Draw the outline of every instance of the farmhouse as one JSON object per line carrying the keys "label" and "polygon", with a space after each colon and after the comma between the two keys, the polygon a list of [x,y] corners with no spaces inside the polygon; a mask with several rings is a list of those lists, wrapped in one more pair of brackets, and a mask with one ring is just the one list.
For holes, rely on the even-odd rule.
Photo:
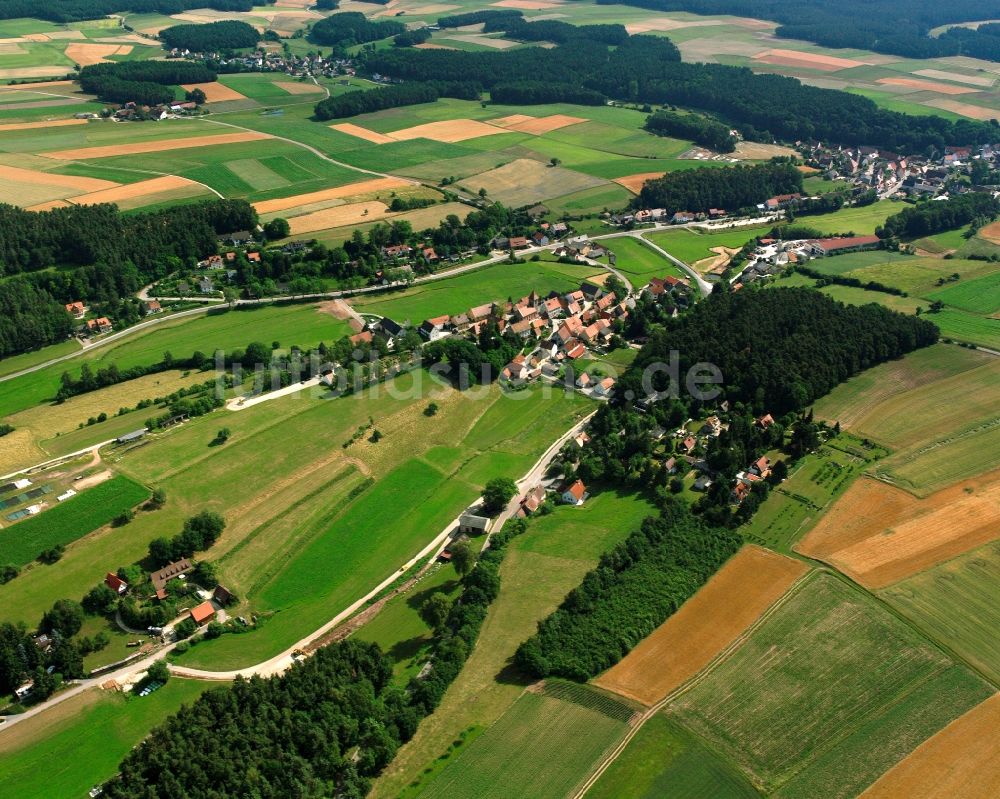
{"label": "farmhouse", "polygon": [[155,300],[150,300],[145,303],[145,309],[147,314],[153,314],[162,312],[163,309],[161,304]]}
{"label": "farmhouse", "polygon": [[84,317],[88,309],[82,302],[76,301],[65,305],[66,311],[74,317],[72,318],[79,320]]}
{"label": "farmhouse", "polygon": [[88,320],[86,324],[89,332],[101,334],[111,332],[113,328],[111,321],[106,317],[101,317],[96,319]]}
{"label": "farmhouse", "polygon": [[480,535],[486,533],[489,527],[491,520],[487,517],[480,516],[472,514],[463,514],[459,520],[458,533],[468,535]]}
{"label": "farmhouse", "polygon": [[120,596],[126,593],[128,589],[128,584],[114,573],[108,572],[105,578],[105,585]]}
{"label": "farmhouse", "polygon": [[611,377],[606,377],[594,386],[593,393],[598,396],[605,397],[609,396],[614,386],[615,382]]}
{"label": "farmhouse", "polygon": [[447,328],[450,323],[450,317],[445,315],[425,320],[421,325],[418,330],[421,336],[428,341],[434,341],[452,334]]}
{"label": "farmhouse", "polygon": [[[161,599],[166,597],[166,593],[165,589],[169,580],[179,577],[185,574],[193,568],[193,564],[190,559],[186,558],[171,563],[157,571],[150,573],[149,578],[157,594],[157,598]],[[160,595],[162,591],[163,596]]]}
{"label": "farmhouse", "polygon": [[352,345],[357,346],[364,344],[371,344],[373,341],[373,334],[369,331],[363,331],[349,337],[349,340]]}
{"label": "farmhouse", "polygon": [[206,624],[215,617],[216,612],[211,600],[206,600],[190,610],[190,618],[199,626]]}
{"label": "farmhouse", "polygon": [[561,501],[565,504],[578,506],[582,505],[588,496],[584,483],[579,478],[573,483],[565,488],[561,496]]}
{"label": "farmhouse", "polygon": [[540,485],[534,488],[530,491],[521,499],[519,511],[517,515],[522,518],[528,516],[537,511],[545,501],[546,493],[543,487]]}

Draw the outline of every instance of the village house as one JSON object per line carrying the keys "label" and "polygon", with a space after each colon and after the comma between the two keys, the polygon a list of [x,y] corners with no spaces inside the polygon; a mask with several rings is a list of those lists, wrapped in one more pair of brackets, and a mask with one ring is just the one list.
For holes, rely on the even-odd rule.
{"label": "village house", "polygon": [[561,501],[565,504],[579,506],[583,504],[588,496],[584,483],[579,478],[573,483],[565,488],[561,495]]}
{"label": "village house", "polygon": [[371,331],[365,330],[349,337],[349,342],[354,346],[359,346],[363,344],[367,344],[369,345],[373,343],[373,335]]}
{"label": "village house", "polygon": [[766,456],[762,456],[753,463],[750,467],[749,472],[757,475],[761,478],[765,478],[769,476],[771,472],[771,465],[769,460]]}
{"label": "village house", "polygon": [[723,426],[721,421],[718,416],[713,415],[707,418],[700,430],[700,433],[712,437],[718,437],[722,430]]}
{"label": "village house", "polygon": [[167,584],[171,579],[180,578],[193,568],[193,564],[190,559],[186,558],[174,562],[148,575],[156,594],[157,599],[163,599],[168,595],[165,589]]}
{"label": "village house", "polygon": [[678,446],[679,450],[684,454],[690,455],[693,452],[697,445],[697,440],[692,436],[687,436]]}
{"label": "village house", "polygon": [[87,320],[87,330],[91,333],[102,334],[111,332],[113,328],[111,321],[106,317],[101,317],[96,319]]}
{"label": "village house", "polygon": [[152,314],[160,313],[163,309],[161,303],[155,300],[150,300],[145,302],[145,308],[147,315]]}
{"label": "village house", "polygon": [[78,320],[83,319],[88,309],[82,301],[76,301],[65,305],[66,310],[73,318]]}
{"label": "village house", "polygon": [[211,600],[206,600],[190,610],[190,617],[199,627],[204,625],[211,621],[215,616],[216,612]]}
{"label": "village house", "polygon": [[766,414],[756,419],[756,425],[763,430],[767,430],[774,424],[774,420],[771,414]]}
{"label": "village house", "polygon": [[447,328],[450,323],[450,316],[446,315],[425,320],[418,329],[419,334],[428,341],[435,341],[451,335],[451,331]]}
{"label": "village house", "polygon": [[114,573],[108,572],[105,578],[105,585],[120,596],[126,593],[128,589],[128,584]]}
{"label": "village house", "polygon": [[479,535],[484,534],[488,531],[491,521],[488,517],[481,516],[473,514],[463,514],[459,520],[458,533],[466,535]]}
{"label": "village house", "polygon": [[540,484],[529,491],[521,500],[517,516],[522,518],[529,516],[537,511],[545,501],[546,495],[545,489]]}
{"label": "village house", "polygon": [[615,384],[615,381],[610,377],[606,377],[594,386],[593,393],[598,396],[607,398],[610,395]]}

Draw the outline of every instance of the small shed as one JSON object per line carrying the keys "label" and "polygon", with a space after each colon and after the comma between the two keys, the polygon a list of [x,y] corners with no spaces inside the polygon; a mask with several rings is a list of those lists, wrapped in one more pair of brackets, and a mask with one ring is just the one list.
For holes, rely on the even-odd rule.
{"label": "small shed", "polygon": [[190,617],[197,625],[201,626],[207,623],[213,619],[216,612],[211,600],[206,600],[192,609],[190,612]]}

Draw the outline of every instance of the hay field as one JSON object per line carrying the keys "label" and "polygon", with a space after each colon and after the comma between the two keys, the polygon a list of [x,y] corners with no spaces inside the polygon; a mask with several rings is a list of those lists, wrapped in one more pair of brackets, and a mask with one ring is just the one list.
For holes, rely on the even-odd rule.
{"label": "hay field", "polygon": [[26,130],[84,125],[88,125],[88,120],[75,119],[62,119],[31,122],[12,123],[0,124],[0,133],[12,131]]}
{"label": "hay field", "polygon": [[996,78],[984,75],[969,75],[950,71],[935,69],[921,69],[914,71],[914,74],[935,80],[941,80],[967,84],[983,88],[991,88],[996,82]]}
{"label": "hay field", "polygon": [[914,622],[918,627],[945,644],[965,660],[993,680],[1000,678],[1000,609],[996,600],[1000,592],[1000,542],[991,543],[883,589],[878,595]]}
{"label": "hay field", "polygon": [[115,145],[88,147],[40,153],[45,157],[62,160],[83,160],[149,153],[154,153],[227,144],[257,141],[273,138],[270,135],[256,132],[239,132],[235,133],[117,144]]}
{"label": "hay field", "polygon": [[106,203],[115,203],[126,209],[152,204],[166,200],[208,193],[204,187],[183,177],[175,176],[164,176],[96,191],[70,198],[71,203],[76,205]]}
{"label": "hay field", "polygon": [[736,640],[799,579],[808,572],[809,567],[802,562],[750,545],[740,550],[691,598],[672,616],[630,652],[624,659],[593,681],[598,686],[649,706],[657,703],[700,671]]}
{"label": "hay field", "polygon": [[82,67],[106,62],[110,60],[109,56],[122,55],[127,55],[132,52],[133,46],[129,45],[86,43],[74,43],[67,45],[64,54],[75,63]]}
{"label": "hay field", "polygon": [[259,201],[253,205],[259,214],[268,214],[291,210],[300,207],[331,200],[335,200],[412,186],[413,182],[400,178],[388,177],[386,178],[375,178],[328,189],[272,200]]}
{"label": "hay field", "polygon": [[249,99],[246,96],[226,85],[217,81],[207,83],[182,85],[182,88],[189,92],[197,89],[202,91],[206,96],[206,102],[210,103],[241,100]]}
{"label": "hay field", "polygon": [[329,126],[333,129],[375,144],[382,144],[394,142],[396,140],[390,136],[372,131],[355,124],[349,123],[337,123]]}
{"label": "hay field", "polygon": [[995,109],[947,99],[930,99],[923,102],[924,106],[940,109],[973,119],[983,121],[988,121],[997,117],[998,113]]}
{"label": "hay field", "polygon": [[[480,799],[500,799],[516,796],[520,799],[545,799],[570,795],[607,750],[626,733],[633,708],[587,687],[565,683],[553,683],[540,690],[527,691],[494,725],[476,739],[420,794],[427,799],[464,796]],[[560,756],[547,759],[545,768],[539,768],[539,754],[545,751],[558,752]]]}
{"label": "hay field", "polygon": [[466,119],[455,119],[427,123],[393,131],[388,134],[394,141],[409,141],[421,138],[443,143],[456,143],[480,137],[502,134],[510,132],[502,128],[476,120]]}
{"label": "hay field", "polygon": [[24,207],[34,208],[40,204],[49,205],[87,192],[114,189],[121,185],[112,181],[94,178],[60,175],[42,171],[4,165],[0,165],[0,200]]}
{"label": "hay field", "polygon": [[996,732],[1000,727],[1000,694],[996,694],[960,717],[922,744],[908,756],[885,774],[862,794],[862,799],[954,799],[993,799],[1000,794],[1000,758],[996,758]]}
{"label": "hay field", "polygon": [[524,115],[515,115],[495,120],[490,120],[490,123],[512,131],[534,135],[541,135],[573,125],[590,121],[580,117],[560,114],[536,118],[532,117],[524,118]]}
{"label": "hay field", "polygon": [[559,167],[552,167],[532,159],[521,158],[501,167],[465,179],[457,185],[473,194],[485,187],[489,199],[500,202],[510,207],[518,207],[550,198],[558,197],[609,183],[606,180]]}
{"label": "hay field", "polygon": [[663,176],[664,172],[645,172],[614,179],[614,182],[622,186],[634,194],[639,194],[643,186],[647,181],[659,178]]}
{"label": "hay field", "polygon": [[950,659],[873,600],[832,575],[814,572],[744,643],[666,708],[669,716],[699,736],[722,756],[741,765],[758,787],[781,797],[851,798],[944,725],[991,694],[992,688]]}
{"label": "hay field", "polygon": [[323,89],[318,85],[308,82],[284,81],[275,81],[273,85],[292,95],[306,95],[310,94],[323,93]]}
{"label": "hay field", "polygon": [[908,78],[882,78],[875,80],[878,84],[898,86],[947,95],[960,95],[978,93],[980,89],[959,86],[944,83]]}
{"label": "hay field", "polygon": [[754,56],[755,60],[765,63],[784,66],[797,67],[804,67],[826,72],[844,70],[867,65],[864,61],[824,55],[810,52],[782,49],[773,49]]}
{"label": "hay field", "polygon": [[379,201],[369,201],[342,205],[290,218],[289,223],[292,235],[300,235],[328,229],[374,221],[383,218],[388,212],[388,206]]}
{"label": "hay field", "polygon": [[861,584],[874,589],[887,586],[995,539],[1000,533],[1000,473],[992,472],[975,479],[962,482],[921,499],[880,481],[864,478],[855,483],[816,526],[795,548],[800,553],[831,564]]}

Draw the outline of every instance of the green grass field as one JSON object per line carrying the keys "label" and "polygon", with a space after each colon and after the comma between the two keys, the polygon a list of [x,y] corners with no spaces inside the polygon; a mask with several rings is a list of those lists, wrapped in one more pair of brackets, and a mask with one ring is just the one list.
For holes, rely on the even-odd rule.
{"label": "green grass field", "polygon": [[728,763],[697,738],[662,714],[656,714],[649,719],[621,753],[586,794],[587,799],[660,799],[667,796],[673,799],[752,799],[760,795],[738,769]]}
{"label": "green grass field", "polygon": [[905,206],[900,203],[889,201],[882,201],[871,205],[862,207],[847,207],[833,213],[815,216],[803,217],[797,221],[807,227],[815,229],[826,235],[852,233],[858,235],[869,235],[875,233],[875,228],[883,223],[886,218],[901,211]]}
{"label": "green grass field", "polygon": [[15,524],[0,534],[0,562],[21,565],[31,562],[43,551],[57,545],[66,545],[107,524],[126,509],[133,508],[148,498],[150,493],[145,487],[121,475],[84,491],[62,503],[56,503],[54,498],[49,499],[55,506]]}
{"label": "green grass field", "polygon": [[648,283],[651,278],[671,276],[690,280],[689,276],[676,266],[654,250],[633,238],[624,237],[607,241],[606,246],[617,255],[616,269],[625,274],[637,290]]}
{"label": "green grass field", "polygon": [[[848,253],[831,257],[818,258],[810,262],[810,267],[825,274],[834,275],[848,275],[862,279],[860,274],[871,274],[870,280],[878,280],[884,276],[882,282],[895,287],[904,288],[892,278],[905,271],[906,267],[913,263],[923,260],[909,255],[881,250]],[[938,264],[948,264],[938,260]]]}
{"label": "green grass field", "polygon": [[[976,314],[990,315],[1000,311],[1000,268],[990,274],[974,279],[961,281],[926,295],[928,299],[941,301],[950,306]],[[998,325],[998,334],[1000,334],[1000,325]]]}
{"label": "green grass field", "polygon": [[167,320],[107,346],[97,348],[81,356],[13,380],[0,383],[0,415],[9,415],[54,398],[60,384],[60,376],[65,370],[76,376],[85,360],[96,370],[114,363],[122,368],[159,362],[166,351],[178,358],[187,358],[197,349],[209,355],[219,349],[227,351],[245,346],[256,339],[268,345],[277,340],[285,349],[295,344],[305,349],[324,341],[330,343],[351,332],[346,323],[320,311],[313,304],[278,304],[247,310],[214,312],[172,321]]}
{"label": "green grass field", "polygon": [[879,591],[879,596],[901,612],[927,633],[947,646],[991,679],[1000,679],[1000,615],[996,601],[1000,585],[1000,543],[994,542]]}
{"label": "green grass field", "polygon": [[789,555],[793,546],[819,519],[834,500],[844,493],[853,481],[872,463],[887,453],[879,447],[864,448],[859,439],[843,434],[793,466],[789,478],[771,493],[749,523],[740,528],[740,532],[747,540]]}
{"label": "green grass field", "polygon": [[882,252],[880,257],[876,260],[879,253],[861,253],[814,261],[812,266],[827,272],[827,265],[840,265],[841,259],[853,259],[865,255],[872,256],[872,263],[847,270],[848,275],[865,282],[874,280],[907,292],[911,295],[934,300],[933,293],[941,289],[936,285],[939,279],[949,279],[954,273],[960,276],[959,282],[946,284],[950,288],[959,289],[975,279],[996,271],[996,265],[988,262],[958,259],[922,258],[893,254]]}
{"label": "green grass field", "polygon": [[[493,725],[461,752],[420,795],[429,799],[460,796],[472,796],[487,799],[515,796],[526,799],[566,796],[584,779],[605,751],[625,734],[632,708],[620,701],[588,687],[566,683],[554,683],[542,692],[527,692]],[[559,753],[558,757],[548,758],[542,768],[538,756],[545,751]]]}
{"label": "green grass field", "polygon": [[650,239],[675,257],[691,265],[698,261],[716,255],[710,249],[718,247],[740,248],[753,238],[765,235],[770,227],[755,227],[709,233],[698,233],[688,229],[682,229],[650,234]]}
{"label": "green grass field", "polygon": [[786,797],[853,797],[930,735],[992,693],[990,686],[950,660],[908,626],[865,595],[831,574],[819,573],[810,578],[730,656],[710,671],[709,675],[669,706],[669,715],[706,741],[725,757],[741,765],[759,787]]}
{"label": "green grass field", "polygon": [[387,293],[351,299],[351,304],[359,312],[388,316],[401,323],[407,320],[416,327],[425,319],[444,314],[456,314],[476,306],[492,302],[505,302],[509,296],[517,300],[534,290],[543,295],[553,290],[564,292],[577,289],[586,278],[601,270],[587,265],[561,264],[549,261],[530,262],[523,264],[500,263],[454,277],[417,286],[395,293]]}
{"label": "green grass field", "polygon": [[51,345],[34,351],[0,359],[0,377],[28,368],[55,358],[74,353],[80,350],[79,344],[74,341],[67,341]]}
{"label": "green grass field", "polygon": [[164,687],[145,697],[125,696],[115,692],[93,689],[9,730],[0,737],[0,793],[25,799],[50,799],[54,797],[84,797],[89,789],[114,775],[122,758],[156,726],[185,704],[191,704],[206,690],[219,687],[220,683],[172,679]]}

